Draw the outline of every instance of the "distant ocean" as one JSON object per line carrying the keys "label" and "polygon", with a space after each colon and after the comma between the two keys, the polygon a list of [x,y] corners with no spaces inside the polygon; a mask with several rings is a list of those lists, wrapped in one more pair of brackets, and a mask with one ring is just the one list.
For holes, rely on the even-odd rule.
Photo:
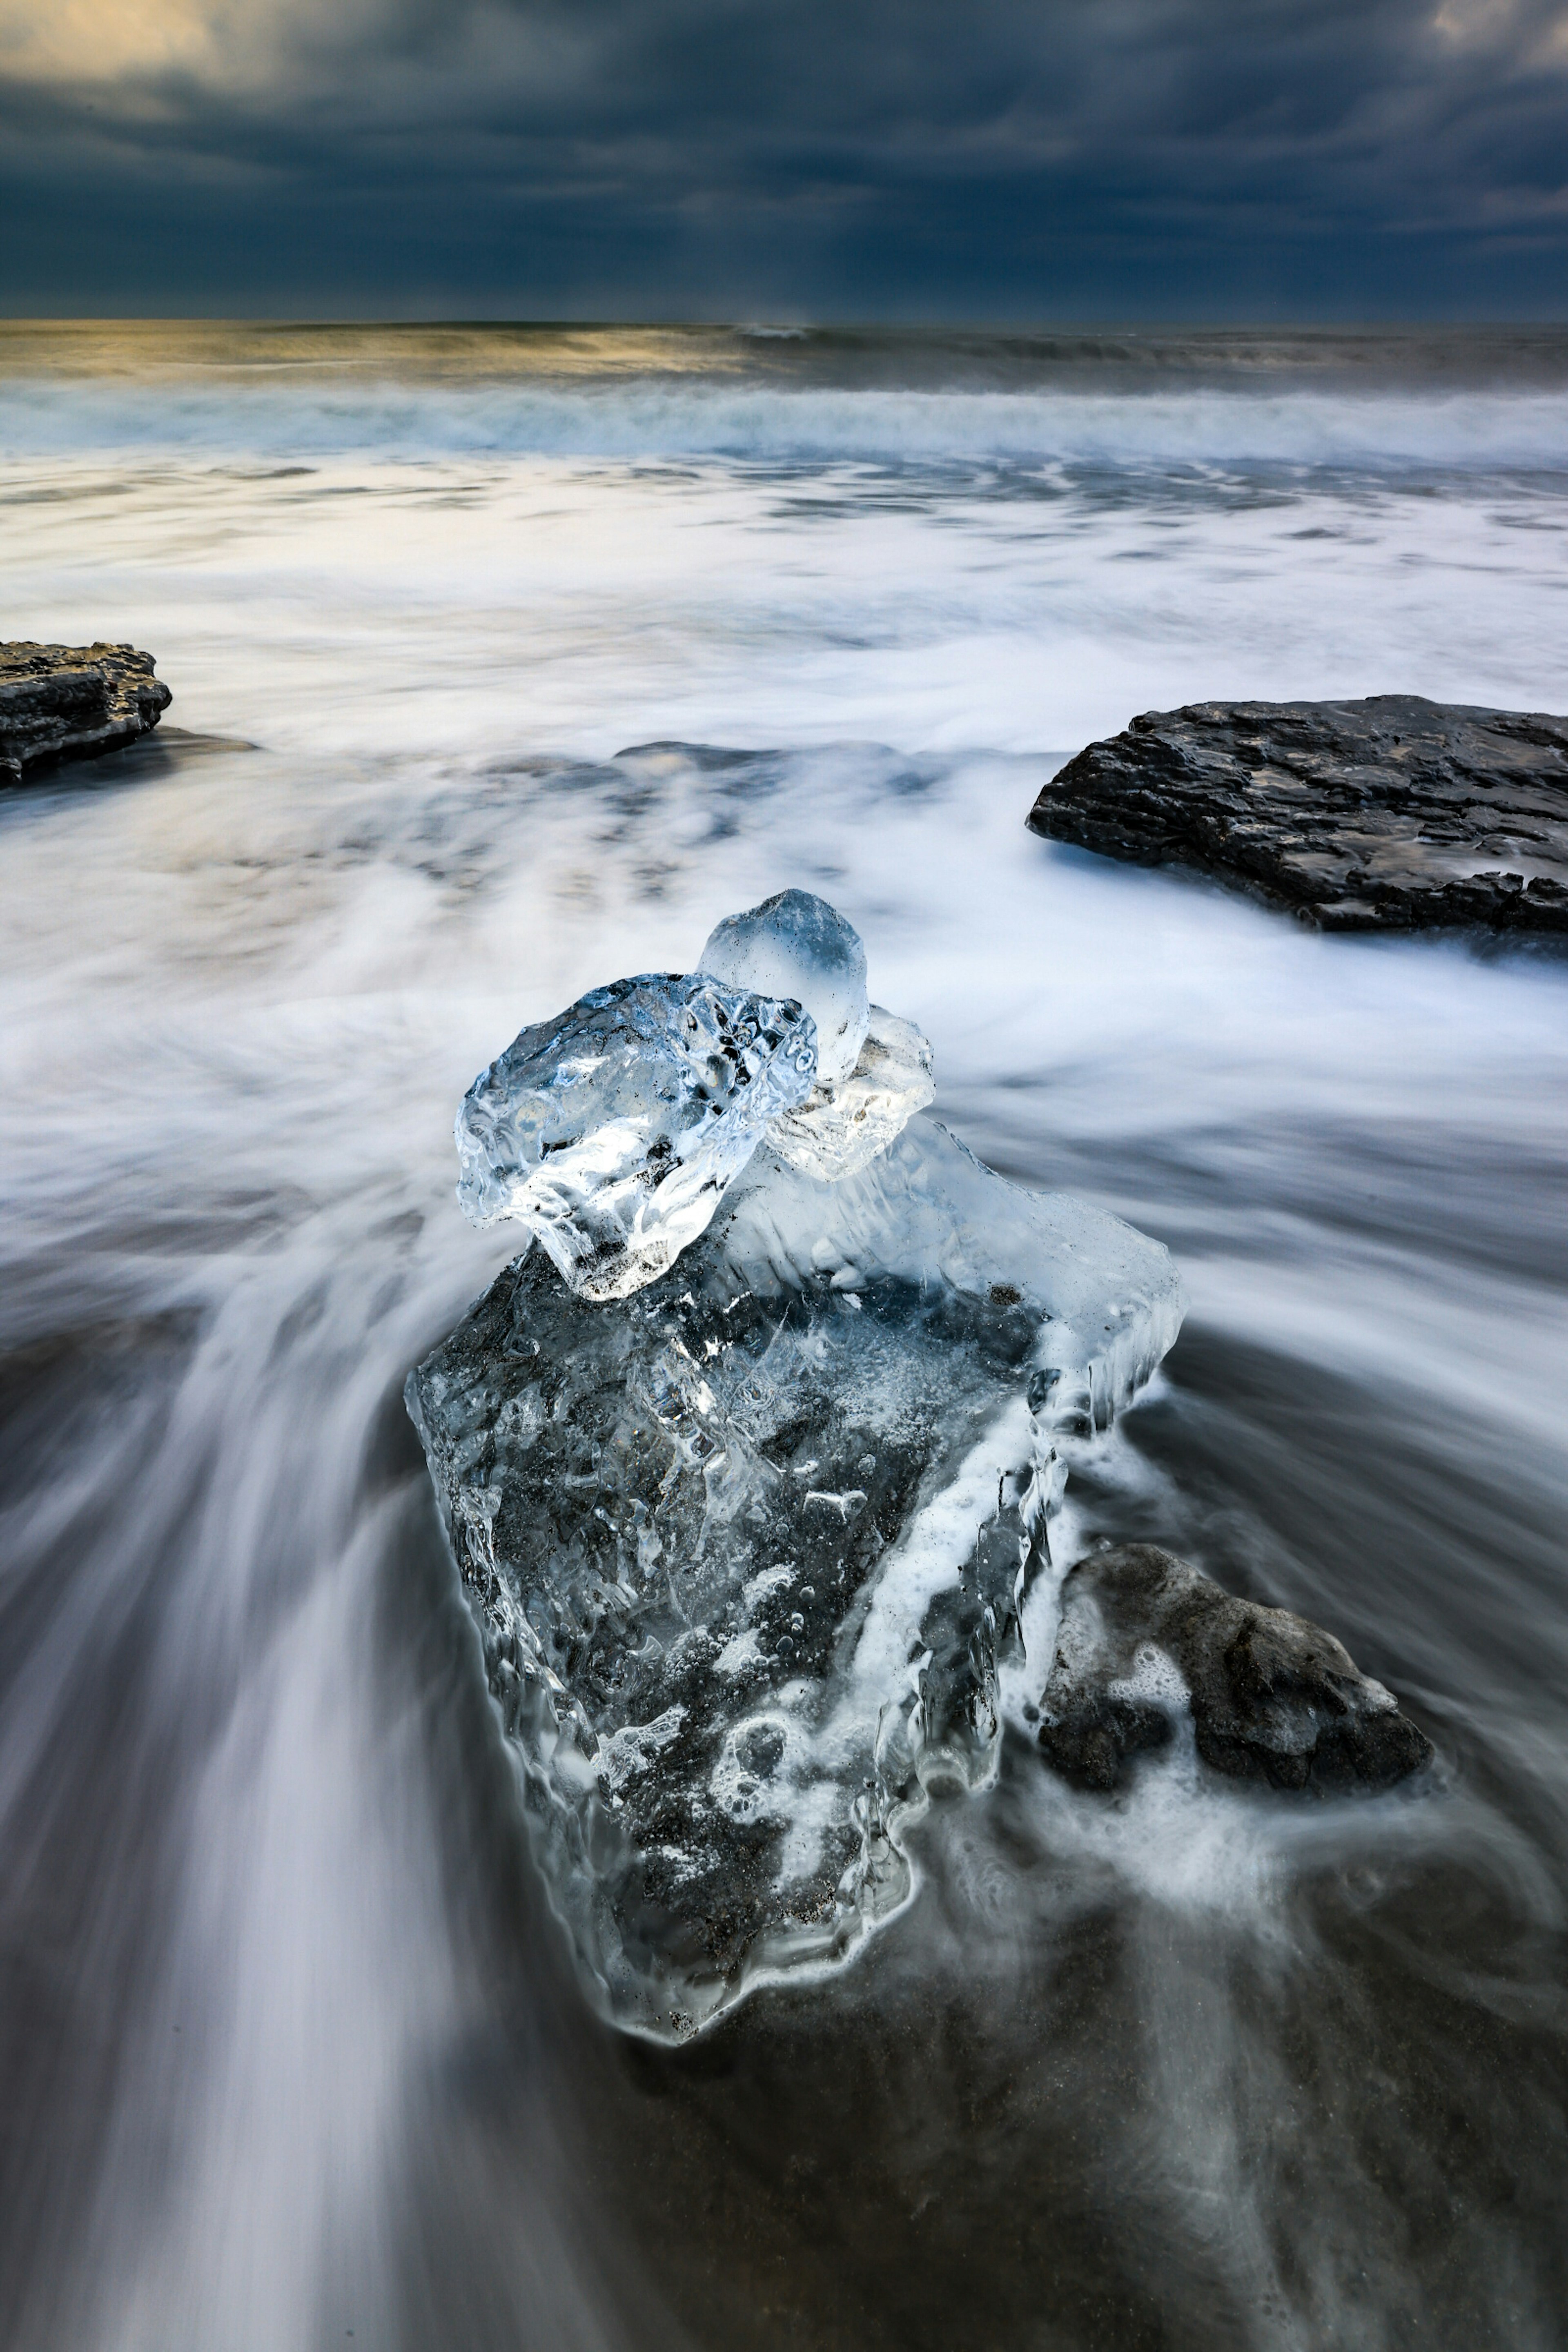
{"label": "distant ocean", "polygon": [[[1568,2133],[1568,964],[1455,941],[1326,940],[1191,878],[1123,869],[1026,835],[1023,818],[1057,764],[1140,711],[1198,699],[1379,693],[1568,710],[1568,331],[986,336],[735,328],[342,328],[0,324],[0,636],[143,646],[177,698],[151,745],[0,799],[0,2341],[86,2352],[277,2352],[286,2347],[932,2349],[1562,2347]],[[510,1252],[458,1215],[450,1118],[468,1078],[521,1025],[616,974],[687,966],[717,917],[794,883],[830,897],[865,936],[874,994],[932,1038],[940,1114],[1009,1175],[1084,1192],[1171,1244],[1194,1303],[1166,1370],[1073,1484],[1063,1540],[1146,1537],[1334,1630],[1437,1743],[1436,1781],[1373,1802],[1299,1805],[1152,1774],[1120,1803],[1068,1795],[1016,1728],[993,1795],[932,1816],[915,1905],[830,1984],[759,1996],[687,2053],[634,2050],[589,2017],[529,1866],[508,1770],[400,1397],[403,1377]]]}

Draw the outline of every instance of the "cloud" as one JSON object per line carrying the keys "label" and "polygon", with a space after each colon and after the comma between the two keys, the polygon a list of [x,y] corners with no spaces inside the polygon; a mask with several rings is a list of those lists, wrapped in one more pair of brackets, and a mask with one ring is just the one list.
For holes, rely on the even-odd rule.
{"label": "cloud", "polygon": [[[110,266],[138,308],[157,296],[209,307],[218,280],[237,310],[292,300],[343,308],[463,304],[671,309],[993,315],[1143,308],[1163,290],[1187,310],[1562,309],[1568,297],[1568,9],[1552,0],[0,0],[0,171],[31,235],[11,240],[0,299],[63,308]],[[90,198],[98,203],[98,257],[74,247]],[[212,199],[205,220],[175,217],[195,186]]]}

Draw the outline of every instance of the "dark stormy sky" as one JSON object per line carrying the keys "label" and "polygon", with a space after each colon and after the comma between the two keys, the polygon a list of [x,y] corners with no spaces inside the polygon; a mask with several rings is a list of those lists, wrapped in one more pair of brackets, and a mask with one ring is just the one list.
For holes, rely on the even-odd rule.
{"label": "dark stormy sky", "polygon": [[7,312],[1031,320],[1563,317],[1568,314],[1568,0],[0,0],[0,309]]}

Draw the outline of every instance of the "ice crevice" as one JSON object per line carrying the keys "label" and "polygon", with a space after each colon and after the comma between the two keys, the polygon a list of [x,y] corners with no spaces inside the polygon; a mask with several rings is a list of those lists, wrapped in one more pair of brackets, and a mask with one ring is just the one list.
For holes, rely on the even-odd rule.
{"label": "ice crevice", "polygon": [[476,1080],[457,1117],[460,1203],[474,1222],[520,1223],[525,1246],[407,1383],[454,1559],[482,1634],[489,1683],[515,1759],[539,1865],[594,1998],[622,2026],[665,2040],[693,2033],[757,1983],[843,1961],[910,1893],[907,1833],[939,1790],[981,1790],[995,1775],[1003,1725],[998,1679],[1021,1654],[1020,1612],[1047,1565],[1070,1437],[1105,1426],[1160,1363],[1182,1321],[1181,1282],[1165,1249],[1089,1202],[1007,1182],[930,1116],[931,1053],[916,1028],[869,1003],[863,945],[824,900],[790,890],[716,927],[692,971],[619,980],[524,1031]]}

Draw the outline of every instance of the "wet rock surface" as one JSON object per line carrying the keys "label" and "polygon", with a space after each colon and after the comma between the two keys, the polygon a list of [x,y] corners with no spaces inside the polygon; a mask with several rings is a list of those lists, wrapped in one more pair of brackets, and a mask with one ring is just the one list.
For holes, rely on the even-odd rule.
{"label": "wet rock surface", "polygon": [[1132,863],[1184,866],[1226,879],[1325,929],[1403,931],[1449,927],[1568,936],[1568,718],[1439,704],[1409,695],[1342,702],[1207,703],[1138,717],[1119,736],[1086,748],[1043,789],[1027,821],[1033,832]]}
{"label": "wet rock surface", "polygon": [[1189,1714],[1203,1762],[1230,1778],[1263,1780],[1280,1789],[1385,1787],[1405,1778],[1431,1759],[1431,1745],[1382,1685],[1362,1675],[1336,1638],[1300,1616],[1234,1597],[1191,1565],[1153,1546],[1133,1545],[1089,1555],[1071,1570],[1065,1581],[1056,1651],[1041,1708],[1040,1743],[1049,1761],[1067,1777],[1094,1789],[1114,1789],[1135,1755],[1165,1746]]}
{"label": "wet rock surface", "polygon": [[153,656],[125,645],[100,643],[83,648],[18,642],[0,644],[0,786],[27,782],[35,772],[64,761],[96,757],[132,742],[154,727],[173,698],[170,688],[155,677]]}

